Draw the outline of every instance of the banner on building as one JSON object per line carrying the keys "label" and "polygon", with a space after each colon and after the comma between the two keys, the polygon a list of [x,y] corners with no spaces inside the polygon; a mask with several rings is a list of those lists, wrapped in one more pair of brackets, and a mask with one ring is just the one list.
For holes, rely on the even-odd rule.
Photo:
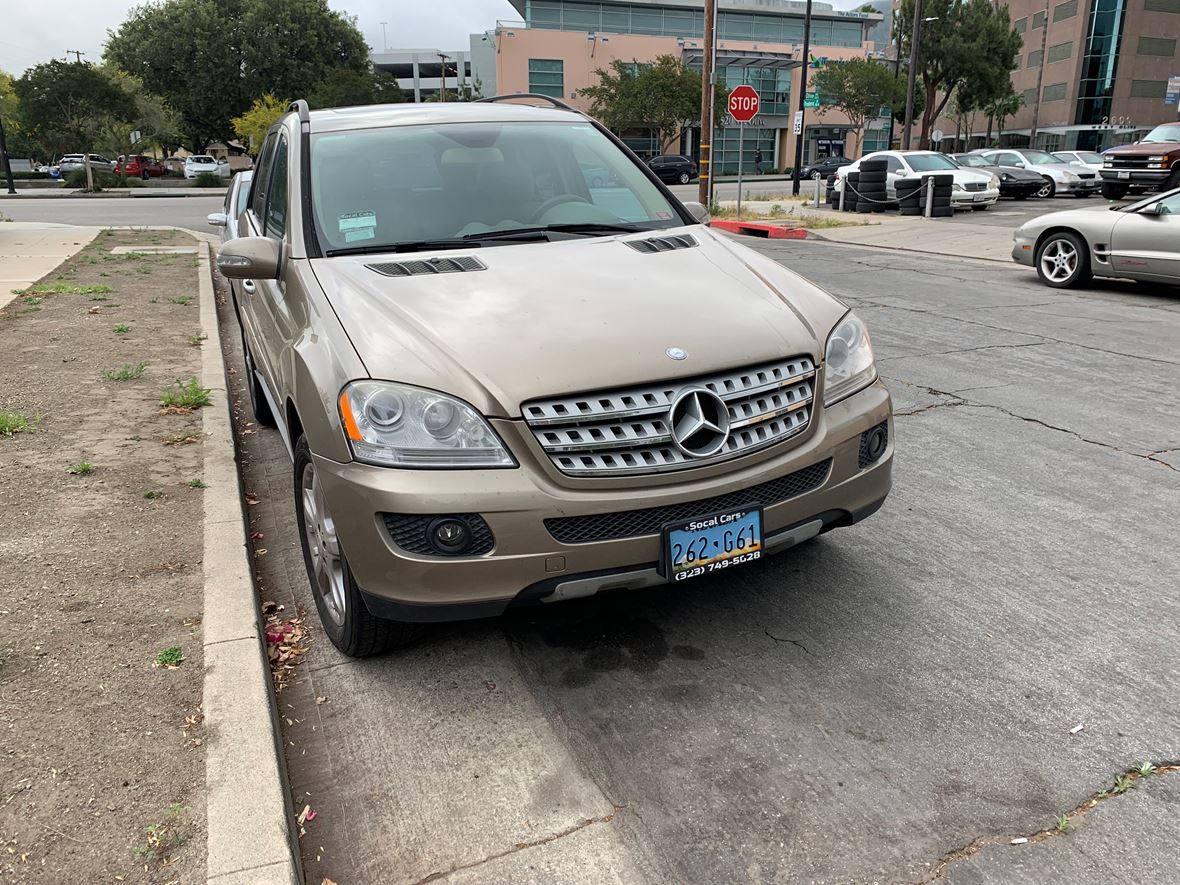
{"label": "banner on building", "polygon": [[1180,75],[1172,75],[1167,82],[1167,88],[1165,98],[1165,103],[1170,106],[1180,106]]}

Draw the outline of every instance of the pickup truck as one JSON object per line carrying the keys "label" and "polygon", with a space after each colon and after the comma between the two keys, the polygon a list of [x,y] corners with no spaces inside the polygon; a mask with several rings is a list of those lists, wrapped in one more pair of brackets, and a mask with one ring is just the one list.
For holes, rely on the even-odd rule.
{"label": "pickup truck", "polygon": [[1130,190],[1140,191],[1152,189],[1168,190],[1180,186],[1180,123],[1160,124],[1137,143],[1109,148],[1103,155],[1103,166],[1100,171],[1102,196],[1108,199],[1122,199]]}

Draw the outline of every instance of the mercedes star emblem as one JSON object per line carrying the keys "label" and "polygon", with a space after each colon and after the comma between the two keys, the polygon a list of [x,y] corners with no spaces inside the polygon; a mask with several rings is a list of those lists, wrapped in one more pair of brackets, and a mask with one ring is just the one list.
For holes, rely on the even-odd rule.
{"label": "mercedes star emblem", "polygon": [[666,349],[666,355],[673,360],[684,360],[687,356],[687,352],[679,347],[672,346]]}
{"label": "mercedes star emblem", "polygon": [[720,453],[729,438],[730,417],[727,406],[719,396],[704,388],[695,387],[684,390],[675,398],[667,416],[673,442],[686,455],[696,458],[705,458]]}

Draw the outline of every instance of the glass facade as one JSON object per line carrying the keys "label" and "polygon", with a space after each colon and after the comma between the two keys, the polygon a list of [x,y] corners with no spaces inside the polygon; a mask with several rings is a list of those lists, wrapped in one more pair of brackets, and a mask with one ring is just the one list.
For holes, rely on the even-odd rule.
{"label": "glass facade", "polygon": [[763,172],[773,171],[776,162],[775,151],[775,137],[778,130],[762,127],[747,126],[743,137],[739,132],[739,127],[731,126],[717,129],[713,143],[712,161],[715,174],[736,174],[738,170],[739,144],[739,136],[742,143],[741,147],[742,167],[743,174],[755,174],[755,153],[760,149],[763,156]]}
{"label": "glass facade", "polygon": [[529,92],[545,95],[560,99],[564,98],[563,59],[529,59],[528,70]]}
{"label": "glass facade", "polygon": [[[704,33],[703,10],[638,4],[611,4],[592,2],[565,2],[561,0],[528,0],[524,16],[529,27],[541,29],[700,38]],[[721,39],[782,43],[801,43],[803,38],[803,16],[798,14],[762,13],[743,13],[720,11],[718,15],[718,34]],[[811,43],[816,46],[859,47],[863,42],[864,26],[861,19],[833,20],[812,17]]]}
{"label": "glass facade", "polygon": [[760,100],[759,115],[785,115],[793,112],[790,103],[791,70],[738,66],[726,66],[718,72],[730,90],[739,85],[750,85],[758,92]]}
{"label": "glass facade", "polygon": [[[1123,32],[1127,0],[1093,0],[1088,19],[1075,119],[1076,124],[1098,124],[1110,115],[1114,86],[1119,45]],[[1098,148],[1101,136],[1100,132],[1084,132],[1079,134],[1077,149],[1085,150]]]}

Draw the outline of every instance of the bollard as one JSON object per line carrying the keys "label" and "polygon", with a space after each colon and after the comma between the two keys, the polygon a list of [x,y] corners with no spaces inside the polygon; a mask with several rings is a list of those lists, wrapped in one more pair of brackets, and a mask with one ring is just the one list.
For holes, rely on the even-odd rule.
{"label": "bollard", "polygon": [[845,195],[847,188],[847,184],[846,180],[842,179],[840,181],[841,187],[839,195],[839,211],[845,211]]}
{"label": "bollard", "polygon": [[820,207],[821,197],[821,177],[819,173],[815,173],[813,177],[815,182],[815,199],[814,208],[818,209]]}
{"label": "bollard", "polygon": [[928,176],[925,178],[926,190],[926,195],[924,217],[928,218],[932,217],[933,201],[933,176]]}

